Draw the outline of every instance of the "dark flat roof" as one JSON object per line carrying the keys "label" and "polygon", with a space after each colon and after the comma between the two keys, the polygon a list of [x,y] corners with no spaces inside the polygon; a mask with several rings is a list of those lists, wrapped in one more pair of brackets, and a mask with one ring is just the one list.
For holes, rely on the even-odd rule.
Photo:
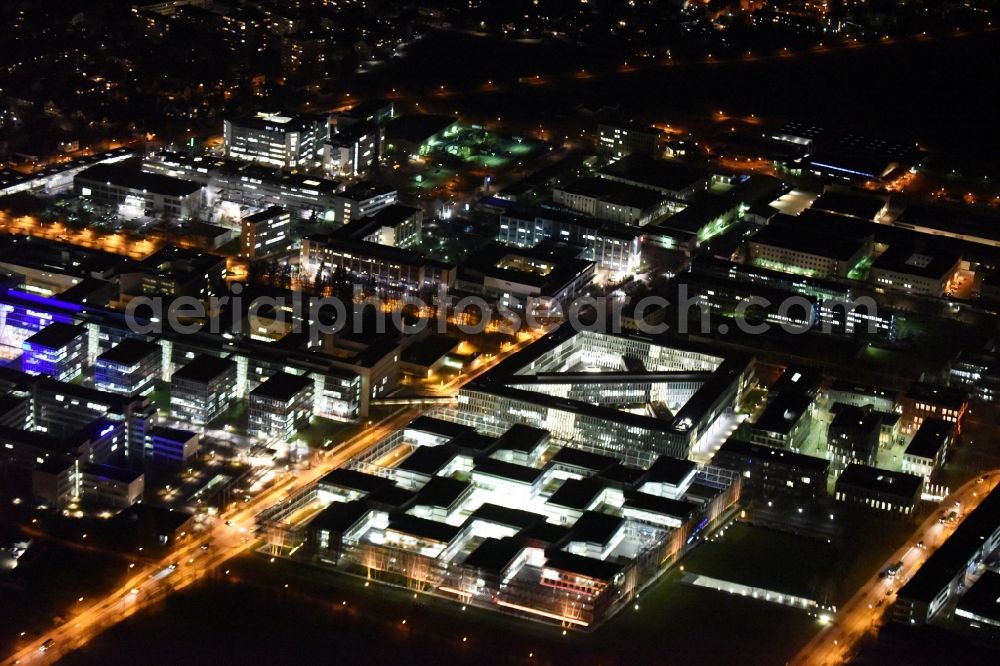
{"label": "dark flat roof", "polygon": [[376,223],[380,226],[395,227],[422,212],[419,208],[397,204],[391,204],[380,209],[365,219]]}
{"label": "dark flat roof", "polygon": [[371,181],[359,181],[340,192],[336,196],[356,200],[365,200],[396,191],[393,187],[376,183]]}
{"label": "dark flat roof", "polygon": [[143,476],[143,472],[114,466],[95,463],[86,463],[82,465],[81,470],[84,474],[92,475],[118,482],[127,483],[131,483]]}
{"label": "dark flat roof", "polygon": [[838,487],[844,485],[862,488],[885,494],[891,494],[911,500],[916,496],[923,484],[922,477],[910,474],[890,471],[851,462],[841,474],[836,483]]}
{"label": "dark flat roof", "polygon": [[191,361],[173,373],[171,381],[179,378],[195,382],[206,383],[236,367],[235,361],[207,354],[200,354]]}
{"label": "dark flat roof", "polygon": [[656,513],[672,517],[685,521],[693,515],[698,509],[698,505],[690,502],[652,495],[646,493],[636,492],[628,495],[624,507]]}
{"label": "dark flat roof", "polygon": [[980,617],[985,617],[1000,623],[1000,573],[988,569],[966,593],[958,603],[957,608]]}
{"label": "dark flat roof", "polygon": [[308,524],[310,529],[325,529],[338,534],[344,533],[364,518],[372,510],[367,503],[360,500],[349,502],[334,502],[315,516]]}
{"label": "dark flat roof", "polygon": [[[814,473],[826,474],[829,468],[830,462],[826,459],[798,453],[792,451],[744,441],[730,437],[715,454],[721,461],[727,455],[745,458],[751,465],[755,459],[781,465]],[[720,464],[713,459],[713,464]]]}
{"label": "dark flat roof", "polygon": [[451,116],[428,114],[417,114],[411,113],[400,115],[387,123],[386,128],[387,141],[402,140],[414,143],[421,143],[445,130],[458,122],[455,118]]}
{"label": "dark flat roof", "polygon": [[434,475],[450,463],[458,454],[453,447],[446,445],[440,446],[420,446],[397,466],[397,469],[423,474]]}
{"label": "dark flat roof", "polygon": [[80,325],[75,325],[58,322],[54,322],[27,338],[25,342],[33,346],[38,346],[50,349],[59,349],[69,344],[78,337],[85,334],[86,330],[84,326]]}
{"label": "dark flat roof", "polygon": [[898,593],[898,597],[928,603],[963,570],[975,553],[981,548],[984,541],[992,536],[1000,524],[1000,486],[998,486],[963,520],[952,534],[926,561]]}
{"label": "dark flat roof", "polygon": [[179,428],[175,428],[164,426],[155,426],[150,429],[150,433],[154,436],[175,442],[186,442],[195,437],[200,435],[195,431],[187,430]]}
{"label": "dark flat roof", "polygon": [[404,427],[406,429],[435,434],[450,438],[454,438],[474,430],[472,427],[433,417],[427,416],[419,416]]}
{"label": "dark flat roof", "polygon": [[958,409],[968,402],[968,396],[966,392],[960,389],[942,386],[924,382],[915,382],[905,394],[907,398]]}
{"label": "dark flat roof", "polygon": [[836,191],[828,191],[812,202],[810,208],[817,210],[868,220],[872,220],[886,204],[886,197],[881,197],[856,193]]}
{"label": "dark flat roof", "polygon": [[203,188],[202,184],[192,181],[142,171],[114,164],[97,164],[82,171],[75,176],[73,180],[88,180],[93,182],[108,183],[132,189],[145,191],[170,196],[186,196],[197,192]]}
{"label": "dark flat roof", "polygon": [[569,185],[558,188],[567,193],[595,198],[612,204],[633,207],[641,209],[647,209],[655,207],[665,200],[665,195],[646,188],[598,177],[585,177]]}
{"label": "dark flat roof", "polygon": [[406,506],[414,499],[417,493],[395,485],[386,485],[369,493],[364,499],[372,506],[396,509]]}
{"label": "dark flat roof", "polygon": [[680,485],[689,474],[696,469],[697,465],[690,461],[663,455],[656,459],[647,471],[644,481],[666,483],[676,486]]}
{"label": "dark flat roof", "polygon": [[141,340],[137,338],[125,338],[112,348],[98,356],[97,360],[117,364],[128,365],[137,363],[152,354],[160,353],[161,349],[160,345],[155,342]]}
{"label": "dark flat roof", "polygon": [[525,424],[517,423],[508,428],[496,441],[497,448],[528,453],[534,450],[540,445],[549,441],[550,431]]}
{"label": "dark flat roof", "polygon": [[461,528],[445,523],[421,518],[407,514],[394,514],[389,517],[388,529],[414,536],[443,543],[449,543],[458,533]]}
{"label": "dark flat roof", "polygon": [[596,496],[602,492],[606,486],[599,478],[591,478],[582,479],[566,479],[545,503],[567,508],[582,510],[587,508]]}
{"label": "dark flat roof", "polygon": [[485,459],[476,463],[474,467],[474,472],[478,472],[507,479],[529,484],[533,484],[542,474],[542,470],[525,466],[493,459]]}
{"label": "dark flat roof", "polygon": [[780,394],[771,400],[757,421],[750,426],[753,429],[783,434],[787,434],[792,428],[805,414],[813,402],[813,398],[809,395],[789,392]]}
{"label": "dark flat roof", "polygon": [[272,219],[290,212],[286,209],[279,206],[271,206],[263,210],[248,216],[242,219],[252,222],[258,222]]}
{"label": "dark flat roof", "polygon": [[890,245],[888,249],[873,262],[872,268],[884,270],[927,278],[940,279],[952,271],[961,259],[961,255],[945,250],[929,249],[908,244],[899,243]]}
{"label": "dark flat roof", "polygon": [[595,453],[566,446],[561,448],[550,460],[550,464],[560,464],[585,469],[597,473],[610,468],[618,464],[618,460],[610,456]]}
{"label": "dark flat roof", "polygon": [[450,507],[468,492],[471,487],[469,483],[455,479],[443,477],[434,477],[418,491],[414,500],[416,504],[438,507]]}
{"label": "dark flat roof", "polygon": [[413,343],[402,352],[402,361],[412,363],[422,366],[429,366],[436,362],[442,357],[451,353],[460,345],[461,341],[445,335],[433,334],[422,340]]}
{"label": "dark flat roof", "polygon": [[568,552],[549,548],[546,554],[547,558],[546,567],[568,573],[579,574],[588,578],[609,582],[623,570],[623,566],[614,562],[604,561],[589,557],[577,555]]}
{"label": "dark flat roof", "polygon": [[784,224],[774,220],[749,240],[752,242],[844,261],[851,259],[861,250],[865,243],[861,240],[831,233],[819,233],[800,224]]}
{"label": "dark flat roof", "polygon": [[487,451],[493,448],[497,440],[493,437],[473,431],[459,436],[449,441],[450,445],[458,448],[477,453]]}
{"label": "dark flat roof", "polygon": [[278,372],[270,377],[250,392],[251,396],[273,399],[286,402],[294,398],[298,393],[311,387],[314,382],[306,375],[295,375],[284,372]]}
{"label": "dark flat roof", "polygon": [[594,511],[585,511],[582,515],[572,526],[568,541],[583,541],[591,543],[607,544],[619,530],[625,522],[624,518]]}
{"label": "dark flat roof", "polygon": [[689,188],[710,177],[710,171],[703,167],[670,160],[659,159],[640,153],[633,153],[620,159],[601,170],[599,174],[665,190],[679,191]]}
{"label": "dark flat roof", "polygon": [[346,468],[338,468],[325,475],[318,481],[318,485],[328,485],[368,493],[375,491],[386,486],[394,485],[392,480],[359,471]]}
{"label": "dark flat roof", "polygon": [[498,574],[507,569],[525,546],[522,540],[515,537],[506,537],[499,539],[488,537],[464,560],[464,566],[483,570]]}
{"label": "dark flat roof", "polygon": [[926,418],[922,423],[905,451],[905,454],[933,459],[955,433],[955,424],[942,419]]}
{"label": "dark flat roof", "polygon": [[789,366],[769,389],[773,393],[780,394],[786,392],[791,392],[814,395],[818,390],[822,382],[823,376],[819,369],[794,364]]}
{"label": "dark flat roof", "polygon": [[471,514],[466,523],[476,520],[480,520],[523,530],[545,522],[545,516],[527,511],[485,502],[475,511]]}

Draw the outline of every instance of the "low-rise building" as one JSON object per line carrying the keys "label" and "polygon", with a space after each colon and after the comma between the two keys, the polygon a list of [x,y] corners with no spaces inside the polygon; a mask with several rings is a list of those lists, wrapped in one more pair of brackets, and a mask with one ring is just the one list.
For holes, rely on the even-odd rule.
{"label": "low-rise building", "polygon": [[156,426],[150,429],[149,442],[147,448],[147,456],[155,462],[161,461],[173,463],[182,463],[198,452],[200,445],[200,437],[197,432],[188,430],[161,426]]}
{"label": "low-rise building", "polygon": [[793,223],[783,224],[772,222],[751,238],[748,242],[750,261],[755,265],[784,272],[816,277],[846,277],[863,260],[871,257],[874,243],[872,235],[862,238],[815,232]]}
{"label": "low-rise building", "polygon": [[954,616],[978,634],[989,637],[995,637],[1000,635],[1000,573],[987,569],[957,603]]}
{"label": "low-rise building", "polygon": [[700,194],[707,192],[711,184],[712,174],[703,167],[670,160],[656,159],[645,153],[633,153],[612,163],[598,172],[599,177],[638,187],[644,187],[681,201],[692,201]]}
{"label": "low-rise building", "polygon": [[759,444],[798,451],[809,433],[812,423],[812,410],[813,398],[809,395],[792,392],[780,393],[771,400],[756,422],[747,426],[747,434],[750,441]]}
{"label": "low-rise building", "polygon": [[946,541],[933,551],[921,567],[897,593],[893,616],[896,621],[914,625],[922,625],[933,620],[959,594],[965,589],[966,575],[978,571],[983,561],[1000,547],[1000,486],[992,490],[962,521]]}
{"label": "low-rise building", "polygon": [[849,465],[858,463],[874,467],[879,447],[882,423],[880,414],[869,408],[862,408],[846,405],[838,405],[835,416],[828,429],[827,437],[828,457],[832,460],[834,469],[843,469]]}
{"label": "low-rise building", "polygon": [[923,421],[904,453],[902,471],[921,476],[928,482],[943,463],[949,447],[953,441],[955,433],[955,424],[941,419],[929,418]]}
{"label": "low-rise building", "polygon": [[914,295],[939,297],[944,295],[957,275],[962,263],[962,257],[956,254],[938,250],[918,249],[903,245],[893,244],[873,262],[869,275],[876,287],[901,291]]}
{"label": "low-rise building", "polygon": [[639,226],[647,225],[663,217],[670,212],[669,199],[658,191],[614,180],[597,177],[587,177],[569,185],[553,188],[553,201],[557,204],[589,216],[621,223]]}
{"label": "low-rise building", "polygon": [[829,460],[772,447],[731,438],[722,445],[713,458],[713,465],[738,472],[742,478],[742,494],[765,499],[777,497],[789,497],[799,500],[814,500],[826,495],[826,487],[830,464]]}
{"label": "low-rise building", "polygon": [[324,145],[322,151],[323,169],[332,176],[355,177],[367,175],[381,159],[384,152],[385,136],[385,128],[374,124],[360,123],[343,126],[338,123],[337,130]]}
{"label": "low-rise building", "polygon": [[511,208],[501,212],[497,240],[503,244],[521,247],[534,247],[548,239],[580,245],[585,249],[583,257],[595,262],[599,270],[607,271],[614,275],[632,275],[640,268],[642,230],[636,227],[593,218],[561,210],[537,209],[532,210]]}
{"label": "low-rise building", "polygon": [[390,204],[369,215],[347,223],[335,232],[339,236],[393,247],[406,248],[420,244],[422,234],[423,212],[418,208],[396,204]]}
{"label": "low-rise building", "polygon": [[426,289],[435,290],[441,286],[451,286],[454,281],[454,266],[427,258],[414,251],[386,246],[371,242],[342,238],[335,235],[311,234],[302,239],[300,266],[305,273],[322,280],[339,270],[350,275],[359,282],[370,281],[383,287],[415,291]]}
{"label": "low-rise building", "polygon": [[955,424],[956,434],[960,434],[963,419],[968,407],[968,396],[965,390],[923,382],[917,382],[900,398],[899,405],[902,418],[901,429],[904,434],[914,434],[926,418],[939,418]]}
{"label": "low-rise building", "polygon": [[612,157],[620,158],[635,153],[641,153],[649,155],[658,155],[664,151],[665,135],[663,131],[657,128],[634,122],[618,122],[616,123],[603,123],[598,126],[598,149],[603,153]]}
{"label": "low-rise building", "polygon": [[837,479],[835,487],[835,499],[848,504],[863,506],[876,510],[905,515],[909,515],[920,501],[924,480],[919,476],[879,469],[869,465],[850,463]]}
{"label": "low-rise building", "polygon": [[398,194],[396,189],[386,185],[379,185],[369,181],[361,181],[338,193],[334,200],[334,219],[336,223],[343,225],[351,221],[372,215],[387,206],[396,203]]}
{"label": "low-rise building", "polygon": [[174,219],[189,219],[195,217],[201,208],[208,203],[207,193],[202,183],[131,169],[115,164],[97,164],[82,171],[74,177],[74,193],[78,196],[90,198],[102,204],[113,206],[124,206],[125,212],[132,215],[153,214],[163,214]]}
{"label": "low-rise building", "polygon": [[227,263],[225,257],[204,252],[171,246],[167,246],[123,270],[119,276],[122,299],[138,296],[190,296],[203,300],[224,292]]}
{"label": "low-rise building", "polygon": [[562,312],[562,306],[579,294],[594,279],[595,267],[594,262],[578,258],[580,248],[551,245],[528,249],[515,249],[495,242],[471,254],[457,272],[456,286],[461,290],[484,295],[511,311],[525,313],[529,303],[535,316],[547,316]]}
{"label": "low-rise building", "polygon": [[79,470],[81,495],[85,501],[90,501],[97,505],[120,509],[127,508],[142,501],[144,490],[144,474],[140,471],[92,463],[81,464]]}

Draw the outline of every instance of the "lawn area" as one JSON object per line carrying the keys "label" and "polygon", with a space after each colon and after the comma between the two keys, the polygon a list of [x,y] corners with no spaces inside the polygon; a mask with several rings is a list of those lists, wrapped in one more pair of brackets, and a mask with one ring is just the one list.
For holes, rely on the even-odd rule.
{"label": "lawn area", "polygon": [[685,571],[816,600],[823,603],[824,583],[830,576],[837,553],[833,545],[824,542],[742,523],[734,523],[726,530],[725,535],[704,543],[686,556],[683,561]]}
{"label": "lawn area", "polygon": [[642,595],[639,610],[627,609],[593,634],[564,633],[558,628],[459,605],[379,585],[365,586],[357,579],[303,565],[279,561],[271,564],[261,556],[245,556],[229,565],[231,584],[221,579],[176,595],[155,610],[126,621],[62,662],[68,664],[116,663],[139,660],[146,664],[207,663],[292,663],[337,660],[344,663],[471,664],[688,664],[692,663],[783,664],[819,627],[803,612],[677,583],[673,573]]}
{"label": "lawn area", "polygon": [[336,421],[321,417],[315,416],[310,419],[308,427],[299,431],[295,437],[304,442],[311,448],[323,447],[329,442],[335,442],[340,440],[346,431],[356,425],[349,422]]}

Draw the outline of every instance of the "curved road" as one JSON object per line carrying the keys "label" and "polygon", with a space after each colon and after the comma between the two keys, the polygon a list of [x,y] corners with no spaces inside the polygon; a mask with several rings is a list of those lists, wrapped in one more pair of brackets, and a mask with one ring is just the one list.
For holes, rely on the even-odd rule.
{"label": "curved road", "polygon": [[[143,567],[123,585],[4,660],[2,664],[49,664],[84,644],[110,627],[160,600],[173,591],[190,585],[253,545],[254,518],[258,513],[292,493],[312,483],[333,469],[345,463],[384,436],[403,426],[420,413],[419,409],[405,409],[397,412],[326,453],[317,465],[311,468],[284,474],[277,482],[246,503],[237,504],[219,515],[214,526],[207,531],[187,538],[161,559]],[[54,642],[49,649],[42,651],[42,645],[50,639]]]}
{"label": "curved road", "polygon": [[[940,510],[935,510],[878,571],[902,561],[904,567],[892,578],[880,578],[877,574],[867,581],[837,614],[833,621],[811,640],[790,663],[795,666],[840,664],[848,662],[857,642],[872,630],[893,602],[893,596],[903,582],[910,579],[929,557],[953,533],[960,521],[953,524],[939,523]],[[1000,470],[994,470],[979,475],[952,493],[940,505],[948,511],[956,501],[961,502],[961,517],[965,516],[978,505],[987,494],[1000,483]],[[924,545],[923,549],[916,545],[921,541]],[[984,483],[978,480],[985,476]]]}

